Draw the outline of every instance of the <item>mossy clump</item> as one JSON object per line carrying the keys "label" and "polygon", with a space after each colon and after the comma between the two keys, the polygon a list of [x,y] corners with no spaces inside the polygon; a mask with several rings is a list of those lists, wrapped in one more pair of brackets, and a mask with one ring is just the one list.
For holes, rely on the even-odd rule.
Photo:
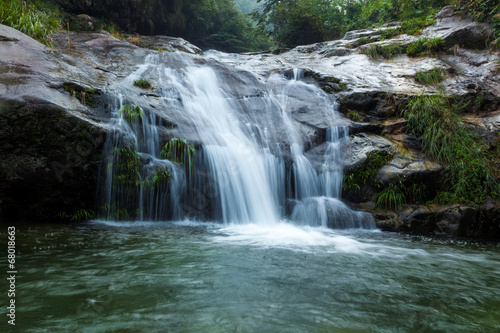
{"label": "mossy clump", "polygon": [[401,34],[414,35],[420,35],[423,29],[428,26],[435,22],[434,14],[437,12],[433,10],[430,15],[426,16],[416,17],[412,18],[402,21],[399,27],[382,30],[380,32],[381,36],[380,36],[379,40],[385,40],[390,38]]}
{"label": "mossy clump", "polygon": [[95,97],[96,91],[93,90],[89,88],[85,89],[83,88],[79,89],[78,87],[74,87],[70,85],[64,85],[64,89],[67,93],[68,92],[82,104],[86,106],[92,107],[96,107],[96,102]]}
{"label": "mossy clump", "polygon": [[134,86],[141,87],[139,88],[146,89],[151,89],[153,87],[151,83],[151,82],[146,79],[141,78],[141,79],[136,80],[133,82]]}

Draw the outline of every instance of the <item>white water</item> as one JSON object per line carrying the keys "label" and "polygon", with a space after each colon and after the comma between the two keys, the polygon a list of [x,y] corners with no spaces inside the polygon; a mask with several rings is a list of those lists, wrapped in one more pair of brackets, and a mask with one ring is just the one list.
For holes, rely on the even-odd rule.
{"label": "white water", "polygon": [[[163,111],[179,123],[188,124],[189,130],[196,132],[200,142],[193,174],[186,168],[159,157],[160,143],[158,132],[159,124],[154,115],[145,115],[141,125],[130,126],[119,114],[113,124],[116,134],[108,143],[108,159],[112,147],[123,146],[128,139],[141,158],[141,179],[145,179],[159,169],[171,171],[172,179],[167,186],[147,188],[143,185],[138,185],[135,193],[128,198],[118,198],[124,190],[118,186],[113,187],[116,169],[108,168],[106,191],[106,202],[109,208],[117,201],[127,206],[127,210],[135,209],[139,220],[165,220],[197,216],[178,207],[194,207],[200,196],[193,195],[211,183],[213,193],[206,196],[212,211],[212,219],[229,224],[247,224],[278,225],[284,217],[297,224],[338,228],[373,228],[373,220],[369,214],[353,211],[340,200],[343,174],[343,160],[342,149],[348,142],[348,131],[336,109],[336,102],[315,86],[302,81],[303,73],[295,69],[293,79],[289,80],[282,75],[274,74],[269,77],[264,90],[258,98],[238,98],[232,94],[231,82],[224,80],[212,66],[197,63],[196,58],[174,54],[166,57],[151,56],[135,73],[124,81],[129,84],[147,70],[156,73],[155,82],[159,83]],[[304,93],[313,97],[313,109],[328,125],[321,166],[309,158],[306,148],[312,146],[303,135],[296,120],[291,118],[293,100],[290,96]],[[263,107],[258,114],[247,112],[255,106],[250,103],[260,103]],[[291,156],[293,163],[287,167],[286,155]],[[204,178],[194,175],[197,170],[203,170]],[[164,62],[173,62],[174,66],[169,66]],[[108,220],[114,218],[108,213]]]}

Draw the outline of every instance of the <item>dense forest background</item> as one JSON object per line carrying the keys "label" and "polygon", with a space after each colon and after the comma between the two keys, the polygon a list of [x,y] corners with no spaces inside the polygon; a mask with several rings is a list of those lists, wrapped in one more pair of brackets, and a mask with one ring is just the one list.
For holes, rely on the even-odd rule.
{"label": "dense forest background", "polygon": [[0,4],[0,22],[17,28],[41,40],[48,37],[50,32],[58,29],[85,30],[90,28],[82,23],[81,14],[87,15],[98,21],[90,27],[96,30],[107,30],[115,34],[123,33],[158,34],[182,37],[204,49],[214,48],[225,52],[239,52],[286,48],[340,38],[349,30],[376,27],[388,22],[399,21],[403,23],[400,33],[417,34],[426,26],[432,23],[434,15],[445,5],[452,4],[465,10],[473,19],[493,24],[496,32],[493,44],[500,44],[500,5],[498,0],[296,0],[84,0],[2,0]]}

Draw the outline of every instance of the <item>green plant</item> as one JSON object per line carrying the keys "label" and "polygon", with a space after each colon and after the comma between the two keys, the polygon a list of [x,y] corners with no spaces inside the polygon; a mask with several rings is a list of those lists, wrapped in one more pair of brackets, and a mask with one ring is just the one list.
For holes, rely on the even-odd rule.
{"label": "green plant", "polygon": [[71,215],[71,221],[78,221],[87,220],[91,219],[95,217],[95,215],[94,211],[89,209],[90,210],[84,209],[80,209]]}
{"label": "green plant", "polygon": [[132,83],[136,86],[141,88],[146,89],[152,88],[152,84],[148,80],[144,79],[141,78],[141,79],[136,80]]}
{"label": "green plant", "polygon": [[124,208],[120,206],[115,202],[114,203],[110,205],[106,203],[101,206],[100,209],[102,215],[107,217],[113,220],[130,220],[130,215],[127,209]]}
{"label": "green plant", "polygon": [[373,59],[378,59],[381,57],[385,59],[389,59],[394,57],[403,53],[403,49],[400,45],[396,44],[383,45],[379,44],[373,44],[369,46],[360,50],[360,53],[363,53]]}
{"label": "green plant", "polygon": [[422,55],[434,55],[444,49],[444,40],[440,37],[433,38],[423,37],[412,43],[407,46],[406,52],[408,56],[416,57]]}
{"label": "green plant", "polygon": [[422,183],[412,183],[411,185],[404,187],[403,191],[405,195],[407,202],[418,203],[423,201],[425,197],[426,187],[426,185]]}
{"label": "green plant", "polygon": [[139,105],[123,105],[118,111],[119,114],[130,123],[136,123],[141,121],[144,115],[144,113],[142,109]]}
{"label": "green plant", "polygon": [[465,10],[468,15],[475,21],[486,22],[490,23],[493,27],[493,31],[495,40],[491,42],[497,47],[500,46],[500,3],[496,0],[453,0],[455,7],[462,10]]}
{"label": "green plant", "polygon": [[146,178],[143,182],[143,184],[147,187],[152,187],[167,184],[172,178],[171,173],[169,170],[165,169],[157,168],[153,174],[152,176]]}
{"label": "green plant", "polygon": [[57,217],[63,220],[69,220],[75,222],[77,222],[85,220],[89,220],[93,218],[96,216],[94,211],[89,209],[81,209],[76,211],[72,214],[68,214],[64,211],[57,213]]}
{"label": "green plant", "polygon": [[404,33],[408,35],[420,35],[423,29],[428,26],[432,24],[436,21],[434,17],[438,10],[432,10],[425,16],[415,17],[402,21],[400,26],[398,29],[400,33]]}
{"label": "green plant", "polygon": [[382,182],[374,180],[379,171],[388,161],[392,159],[392,155],[385,151],[373,151],[369,153],[368,152],[366,160],[362,164],[357,166],[350,170],[344,175],[343,182],[343,186],[344,190],[360,190],[360,184],[366,185],[370,185],[376,187],[380,187],[382,184]]}
{"label": "green plant", "polygon": [[114,147],[113,151],[113,155],[115,164],[109,164],[108,167],[112,168],[116,167],[115,181],[119,185],[123,185],[129,187],[137,186],[140,185],[141,178],[140,171],[140,158],[136,150],[129,146],[122,148]]}
{"label": "green plant", "polygon": [[182,165],[187,161],[191,169],[193,166],[193,161],[196,151],[193,145],[188,145],[187,141],[183,139],[179,138],[173,138],[165,144],[160,154],[164,158],[168,159]]}
{"label": "green plant", "polygon": [[348,114],[349,119],[350,119],[357,122],[358,121],[360,120],[360,115],[355,111],[351,110]]}
{"label": "green plant", "polygon": [[53,32],[57,31],[61,28],[62,24],[61,18],[57,12],[53,11],[46,11],[41,8],[45,7],[44,2],[36,2],[37,6],[36,7],[33,1],[23,0],[10,0],[8,1],[0,1],[0,23],[10,26],[28,35],[50,47],[52,46],[52,40],[50,36]]}
{"label": "green plant", "polygon": [[345,176],[344,177],[342,185],[343,190],[348,191],[352,190],[359,191],[360,189],[359,183],[358,185],[356,182],[356,178],[354,174],[350,174]]}
{"label": "green plant", "polygon": [[389,209],[397,209],[401,207],[406,201],[406,197],[402,189],[403,187],[402,182],[400,181],[395,184],[391,184],[376,195],[375,198],[376,207],[379,207]]}
{"label": "green plant", "polygon": [[445,164],[447,178],[451,186],[447,192],[452,194],[441,194],[436,197],[436,202],[451,201],[479,204],[488,196],[497,197],[500,192],[499,183],[495,176],[496,162],[500,158],[493,152],[487,151],[473,131],[464,125],[459,114],[456,110],[465,107],[458,104],[450,98],[440,95],[422,95],[411,98],[404,113],[407,123],[406,131],[416,136],[421,143],[425,154]]}
{"label": "green plant", "polygon": [[416,81],[424,85],[436,85],[441,82],[442,82],[446,74],[446,71],[440,68],[436,67],[429,71],[420,72],[416,73],[415,78]]}
{"label": "green plant", "polygon": [[75,97],[84,105],[91,107],[95,107],[96,102],[95,99],[95,91],[89,88],[85,89],[84,88],[78,89],[78,86],[76,89],[69,85],[64,85],[64,90],[68,92],[74,97]]}

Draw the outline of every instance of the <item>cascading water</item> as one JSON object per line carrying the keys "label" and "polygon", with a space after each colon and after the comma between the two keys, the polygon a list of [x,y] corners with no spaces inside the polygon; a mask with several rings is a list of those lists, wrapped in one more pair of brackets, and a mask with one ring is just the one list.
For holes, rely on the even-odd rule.
{"label": "cascading water", "polygon": [[[147,70],[161,89],[159,113],[158,118],[152,113],[133,118],[123,112],[124,102],[120,102],[112,122],[115,134],[108,139],[105,153],[107,158],[106,189],[103,202],[109,219],[133,218],[138,219],[165,220],[199,216],[183,208],[197,206],[193,201],[199,201],[199,192],[206,192],[207,183],[211,183],[212,191],[204,210],[211,209],[210,218],[226,223],[247,224],[274,224],[287,217],[295,223],[309,225],[348,228],[356,227],[373,228],[373,220],[369,214],[353,211],[340,201],[342,181],[342,148],[348,141],[348,128],[340,123],[341,117],[336,111],[335,102],[317,87],[302,81],[303,73],[294,69],[294,77],[290,80],[279,74],[272,74],[258,92],[250,96],[238,96],[232,89],[231,77],[224,76],[215,69],[221,64],[200,64],[199,58],[183,55],[171,54],[167,56],[152,56],[127,80],[128,84]],[[329,125],[326,129],[326,142],[320,147],[324,150],[319,159],[308,155],[313,144],[304,139],[303,129],[291,116],[292,95],[309,94],[314,100],[314,111],[320,114]],[[160,141],[169,141],[159,134],[162,126],[158,119],[166,115],[180,126],[176,130],[179,136],[186,132],[196,139],[198,147],[194,161],[169,161],[165,155],[160,155]]]}

